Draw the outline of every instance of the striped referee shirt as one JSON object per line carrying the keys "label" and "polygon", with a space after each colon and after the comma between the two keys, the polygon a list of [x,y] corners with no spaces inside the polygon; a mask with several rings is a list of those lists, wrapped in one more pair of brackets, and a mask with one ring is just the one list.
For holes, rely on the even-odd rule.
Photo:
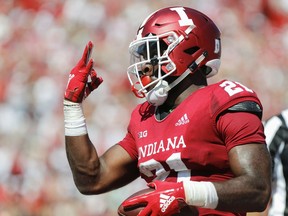
{"label": "striped referee shirt", "polygon": [[266,140],[271,156],[273,167],[273,178],[272,197],[272,201],[271,205],[269,209],[269,216],[288,216],[288,126],[288,109],[282,111],[279,115],[276,115],[267,120],[264,124],[265,130]]}

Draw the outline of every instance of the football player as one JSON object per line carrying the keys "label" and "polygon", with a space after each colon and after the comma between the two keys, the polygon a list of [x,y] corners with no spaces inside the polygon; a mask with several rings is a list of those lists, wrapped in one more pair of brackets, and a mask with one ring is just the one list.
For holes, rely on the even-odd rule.
{"label": "football player", "polygon": [[[238,82],[227,80],[208,85],[207,78],[217,74],[220,66],[221,50],[221,34],[214,22],[204,14],[191,8],[178,6],[160,9],[147,17],[138,29],[136,38],[130,45],[131,64],[128,68],[127,73],[134,94],[140,98],[146,98],[145,102],[137,106],[132,113],[126,136],[102,155],[98,155],[96,149],[89,138],[81,104],[88,95],[102,83],[102,78],[98,76],[93,67],[93,61],[90,57],[93,45],[92,41],[88,43],[81,59],[70,73],[64,101],[65,138],[67,155],[77,188],[84,194],[101,194],[126,185],[140,176],[155,190],[149,194],[136,196],[122,203],[125,208],[142,204],[146,206],[138,215],[172,215],[180,212],[181,207],[187,205],[197,208],[199,215],[244,215],[248,212],[263,211],[268,203],[271,191],[271,166],[262,123],[262,104],[254,91]],[[88,75],[92,80],[88,82]]]}

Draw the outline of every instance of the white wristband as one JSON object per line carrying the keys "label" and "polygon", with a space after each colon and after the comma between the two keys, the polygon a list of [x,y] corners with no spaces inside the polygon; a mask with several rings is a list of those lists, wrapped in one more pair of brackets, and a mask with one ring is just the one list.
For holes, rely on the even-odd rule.
{"label": "white wristband", "polygon": [[217,207],[218,203],[218,197],[217,192],[214,185],[210,182],[204,182],[188,181],[184,181],[183,183],[185,194],[186,200],[185,200],[187,204],[204,208],[214,209]]}
{"label": "white wristband", "polygon": [[83,135],[88,133],[87,130],[85,119],[83,112],[81,103],[75,103],[70,101],[64,100],[63,105],[64,103],[64,118],[65,132],[65,136],[78,136]]}

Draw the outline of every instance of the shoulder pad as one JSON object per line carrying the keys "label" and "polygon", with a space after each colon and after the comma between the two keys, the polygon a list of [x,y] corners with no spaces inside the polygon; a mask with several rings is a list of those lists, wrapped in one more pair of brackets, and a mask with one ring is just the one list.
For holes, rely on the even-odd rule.
{"label": "shoulder pad", "polygon": [[262,118],[262,110],[260,106],[256,102],[252,101],[243,101],[233,106],[228,108],[228,111],[237,112],[249,112],[255,114],[261,118]]}

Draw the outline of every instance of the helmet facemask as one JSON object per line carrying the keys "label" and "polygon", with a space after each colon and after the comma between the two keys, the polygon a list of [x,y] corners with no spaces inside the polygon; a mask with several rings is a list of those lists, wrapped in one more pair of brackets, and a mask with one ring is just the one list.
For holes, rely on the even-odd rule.
{"label": "helmet facemask", "polygon": [[[127,71],[128,77],[131,84],[133,93],[138,97],[141,98],[145,97],[148,93],[150,91],[161,81],[162,83],[164,78],[172,74],[176,70],[176,66],[172,60],[168,56],[169,52],[179,43],[177,34],[173,32],[169,32],[164,34],[155,36],[151,35],[136,40],[131,43],[129,47],[129,50],[131,57],[130,61],[131,63]],[[171,42],[168,46],[164,40]]]}

